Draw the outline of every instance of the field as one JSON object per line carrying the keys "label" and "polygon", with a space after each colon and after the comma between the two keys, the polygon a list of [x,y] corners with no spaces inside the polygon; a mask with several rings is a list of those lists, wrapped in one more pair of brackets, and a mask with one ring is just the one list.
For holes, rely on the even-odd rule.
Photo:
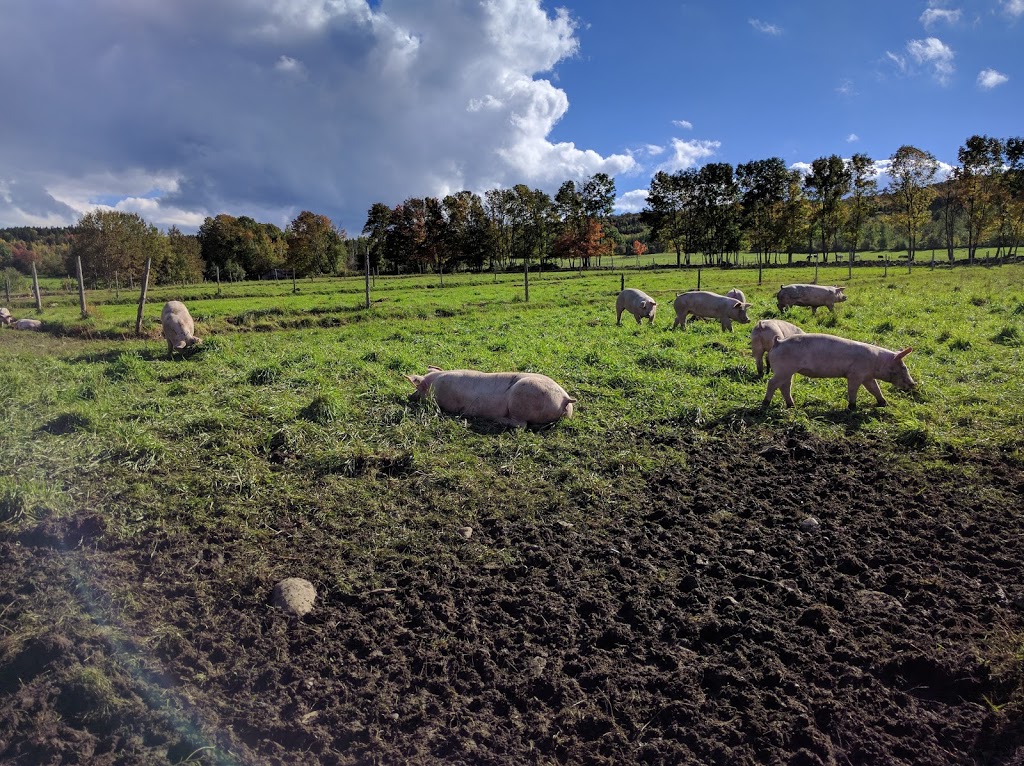
{"label": "field", "polygon": [[[1,330],[0,471],[0,762],[16,764],[1019,764],[1024,763],[1024,396],[1020,382],[1024,325],[1024,264],[953,268],[821,267],[818,282],[845,285],[850,299],[835,311],[792,308],[787,318],[805,328],[914,351],[906,360],[920,388],[909,394],[881,384],[890,406],[877,409],[862,389],[858,411],[845,410],[846,381],[796,379],[794,410],[759,407],[766,381],[756,379],[747,324],[728,334],[708,320],[671,332],[673,296],[696,285],[695,269],[533,275],[526,303],[520,274],[377,278],[366,309],[361,278],[205,285],[151,289],[142,339],[134,338],[135,296],[89,292],[90,318],[80,319],[76,294],[56,291],[44,298],[43,333]],[[408,402],[409,376],[429,365],[543,371],[579,399],[575,417],[541,429],[512,431]],[[813,280],[814,268],[765,269],[702,269],[702,289],[744,289],[754,319],[775,316],[778,284]],[[169,360],[158,327],[159,306],[170,298],[186,300],[205,344],[194,354]],[[319,591],[314,611],[299,621],[270,604],[273,585],[287,576],[308,578]],[[621,278],[660,301],[656,323],[616,325],[613,309]],[[14,316],[36,316],[19,297]]]}

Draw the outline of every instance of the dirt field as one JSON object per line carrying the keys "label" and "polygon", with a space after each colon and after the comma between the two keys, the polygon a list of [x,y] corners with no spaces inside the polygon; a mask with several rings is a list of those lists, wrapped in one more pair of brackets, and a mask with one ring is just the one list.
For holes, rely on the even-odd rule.
{"label": "dirt field", "polygon": [[[687,453],[686,468],[650,472],[647,491],[609,514],[588,514],[586,497],[538,522],[520,520],[498,491],[468,540],[452,528],[448,549],[378,588],[347,593],[319,581],[320,601],[303,621],[290,620],[269,604],[273,581],[260,561],[296,561],[307,574],[344,553],[336,530],[317,529],[298,511],[259,545],[204,528],[187,537],[154,532],[120,543],[106,533],[101,508],[2,542],[0,761],[11,764],[237,763],[242,764],[888,764],[1024,764],[1019,654],[1024,615],[1024,466],[1014,456],[997,454],[884,456],[866,443],[833,444],[782,435],[772,444],[687,436],[658,447]],[[473,554],[481,542],[508,555],[491,560]]]}

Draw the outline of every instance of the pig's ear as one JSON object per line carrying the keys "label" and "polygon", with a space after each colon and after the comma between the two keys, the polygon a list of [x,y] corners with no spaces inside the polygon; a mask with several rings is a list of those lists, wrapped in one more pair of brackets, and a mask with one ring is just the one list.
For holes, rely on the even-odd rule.
{"label": "pig's ear", "polygon": [[748,308],[752,306],[752,303],[751,303],[743,302],[745,303],[741,303],[741,307],[744,308]]}
{"label": "pig's ear", "polygon": [[444,371],[440,367],[432,365],[428,365],[428,370],[431,371]]}
{"label": "pig's ear", "polygon": [[415,375],[408,375],[404,377],[416,388],[418,388],[423,379],[423,376]]}
{"label": "pig's ear", "polygon": [[908,347],[896,353],[895,360],[901,360],[913,351],[913,347]]}
{"label": "pig's ear", "polygon": [[640,303],[640,308],[641,310],[646,308],[648,304],[647,300],[642,300]]}
{"label": "pig's ear", "polygon": [[656,306],[658,305],[656,301],[653,300],[650,302],[652,306]]}

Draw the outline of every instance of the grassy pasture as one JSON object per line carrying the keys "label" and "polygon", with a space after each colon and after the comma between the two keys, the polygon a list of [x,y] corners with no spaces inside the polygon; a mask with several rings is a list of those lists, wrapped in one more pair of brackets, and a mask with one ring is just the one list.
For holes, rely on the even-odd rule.
{"label": "grassy pasture", "polygon": [[[613,323],[620,274],[544,275],[532,279],[527,304],[519,280],[465,275],[447,279],[443,289],[434,277],[377,279],[371,309],[366,310],[361,279],[308,281],[293,295],[290,282],[226,285],[218,298],[210,286],[153,290],[147,309],[144,340],[110,340],[134,326],[135,306],[96,297],[90,318],[82,321],[71,302],[45,307],[44,322],[76,337],[3,331],[0,370],[8,384],[0,419],[5,434],[0,460],[15,467],[7,491],[30,498],[13,505],[71,508],[100,485],[109,511],[128,530],[159,517],[196,518],[197,506],[228,505],[241,493],[238,523],[271,523],[276,511],[264,495],[278,495],[284,476],[270,472],[266,459],[277,439],[305,466],[405,462],[420,476],[447,476],[456,493],[486,491],[498,473],[549,480],[553,488],[620,494],[639,476],[638,467],[662,459],[685,460],[685,455],[658,455],[641,441],[627,453],[607,449],[614,434],[690,430],[712,439],[734,431],[774,433],[794,429],[834,438],[867,437],[909,447],[954,450],[985,444],[1019,452],[1024,415],[1019,375],[1024,329],[1024,266],[880,273],[861,269],[847,282],[844,268],[820,269],[819,283],[847,285],[849,298],[836,312],[790,309],[788,317],[806,330],[828,332],[893,348],[915,347],[907,362],[921,389],[911,395],[885,387],[890,407],[876,410],[863,390],[856,414],[843,410],[845,381],[796,379],[797,409],[785,411],[778,396],[766,413],[758,409],[766,384],[756,379],[745,325],[730,335],[708,320],[671,332],[673,295],[696,285],[696,272],[657,271],[626,274],[626,286],[642,287],[660,302],[656,324]],[[407,376],[429,365],[538,371],[552,376],[579,399],[576,418],[543,432],[507,433],[407,404]],[[707,269],[701,275],[701,287],[721,292],[739,286],[752,303],[751,319],[777,316],[774,284],[812,280],[813,270],[766,271],[759,287],[756,271]],[[186,299],[206,346],[189,359],[167,360],[158,325],[159,307],[172,296]],[[237,492],[219,492],[227,474],[237,478]],[[309,471],[284,472],[303,486]],[[366,493],[359,483],[345,482],[345,493]],[[168,494],[161,477],[188,491]]]}

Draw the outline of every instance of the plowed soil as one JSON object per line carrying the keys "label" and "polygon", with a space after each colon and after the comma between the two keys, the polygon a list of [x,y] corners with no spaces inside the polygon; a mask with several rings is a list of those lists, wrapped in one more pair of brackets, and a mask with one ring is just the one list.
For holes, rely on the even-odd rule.
{"label": "plowed soil", "polygon": [[[0,761],[12,764],[236,763],[241,764],[957,764],[1024,764],[1020,658],[1024,611],[1024,468],[1014,454],[887,454],[862,441],[836,443],[781,437],[776,441],[682,437],[656,447],[686,452],[687,463],[650,471],[646,490],[611,515],[587,516],[585,502],[537,521],[517,518],[511,498],[495,497],[467,540],[453,527],[446,550],[376,588],[361,590],[316,580],[317,565],[343,555],[336,530],[321,531],[297,513],[259,544],[203,528],[189,535],[154,532],[127,541],[113,539],[98,508],[0,541],[0,619],[6,635],[0,639]],[[255,574],[260,560],[292,560],[320,591],[316,608],[299,621],[269,603],[274,578]],[[498,557],[473,554],[483,544]]]}

